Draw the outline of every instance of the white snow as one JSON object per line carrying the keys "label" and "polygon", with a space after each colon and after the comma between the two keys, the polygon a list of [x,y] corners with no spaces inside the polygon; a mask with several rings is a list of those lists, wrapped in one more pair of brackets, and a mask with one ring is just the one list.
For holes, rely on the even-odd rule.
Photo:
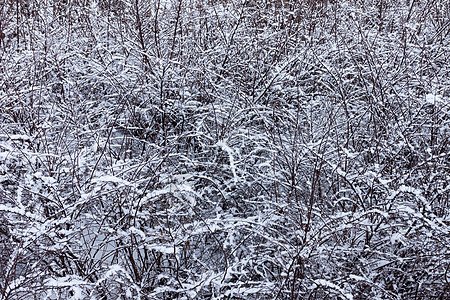
{"label": "white snow", "polygon": [[233,156],[233,152],[234,152],[231,147],[229,147],[224,141],[220,141],[215,144],[228,154],[229,157],[230,167],[234,178],[234,182],[237,183],[238,181],[238,177],[236,171],[235,161]]}

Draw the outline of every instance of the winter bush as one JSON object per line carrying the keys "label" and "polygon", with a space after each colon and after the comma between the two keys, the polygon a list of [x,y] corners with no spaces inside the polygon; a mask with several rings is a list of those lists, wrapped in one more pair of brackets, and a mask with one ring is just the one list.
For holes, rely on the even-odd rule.
{"label": "winter bush", "polygon": [[382,0],[372,1],[197,1],[185,0],[4,1],[0,9],[0,299],[445,299],[450,297],[449,253],[450,111],[450,7],[447,1]]}

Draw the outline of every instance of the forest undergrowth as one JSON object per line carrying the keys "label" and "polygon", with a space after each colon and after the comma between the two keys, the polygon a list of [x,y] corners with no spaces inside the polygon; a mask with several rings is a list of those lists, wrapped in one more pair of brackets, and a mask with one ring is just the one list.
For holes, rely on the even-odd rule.
{"label": "forest undergrowth", "polygon": [[433,0],[376,0],[322,1],[264,0],[0,0],[0,299],[414,299],[450,299],[450,1]]}

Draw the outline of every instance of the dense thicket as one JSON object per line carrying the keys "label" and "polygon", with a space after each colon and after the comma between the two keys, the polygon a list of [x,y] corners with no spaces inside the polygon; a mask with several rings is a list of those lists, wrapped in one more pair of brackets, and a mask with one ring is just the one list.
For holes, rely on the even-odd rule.
{"label": "dense thicket", "polygon": [[450,295],[450,196],[450,2],[437,0],[261,1],[237,0],[1,0],[0,19],[0,299],[402,299],[448,299]]}

